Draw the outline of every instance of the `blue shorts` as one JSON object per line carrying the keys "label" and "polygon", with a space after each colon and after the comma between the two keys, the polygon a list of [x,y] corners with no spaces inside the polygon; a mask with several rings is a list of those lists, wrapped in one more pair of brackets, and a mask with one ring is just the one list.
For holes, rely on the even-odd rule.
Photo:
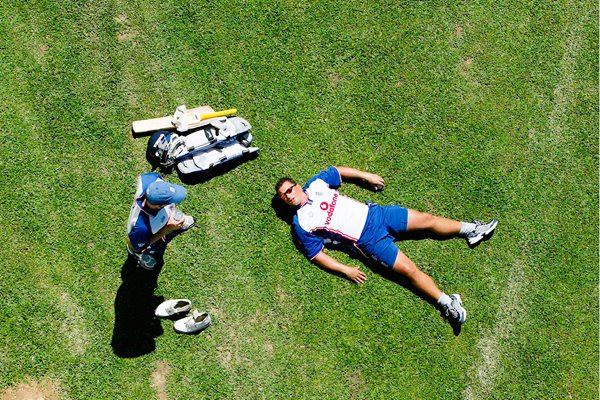
{"label": "blue shorts", "polygon": [[398,248],[394,241],[394,235],[401,233],[406,231],[408,222],[408,209],[398,205],[386,206],[381,206],[373,203],[369,208],[369,212],[366,223],[360,238],[357,243],[358,248],[368,256],[381,263],[388,268],[392,268],[398,255]]}

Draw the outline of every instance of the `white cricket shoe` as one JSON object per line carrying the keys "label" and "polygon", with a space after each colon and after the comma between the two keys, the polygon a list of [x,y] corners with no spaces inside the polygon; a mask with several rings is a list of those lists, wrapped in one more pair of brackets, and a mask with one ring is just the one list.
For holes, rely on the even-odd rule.
{"label": "white cricket shoe", "polygon": [[182,224],[181,231],[186,231],[193,227],[195,225],[195,221],[193,217],[188,215],[186,215],[181,211],[177,209],[175,209],[173,216],[174,220],[179,222],[182,219],[184,219],[184,223]]}
{"label": "white cricket shoe", "polygon": [[460,295],[456,294],[453,294],[449,296],[451,298],[451,302],[448,306],[443,309],[441,313],[442,317],[446,319],[451,325],[455,324],[462,325],[466,320],[467,314],[466,310],[462,306],[462,301]]}
{"label": "white cricket shoe", "polygon": [[185,231],[191,228],[195,225],[195,221],[193,217],[188,215],[185,215],[185,221],[181,228],[184,232]]}
{"label": "white cricket shoe", "polygon": [[175,321],[174,326],[174,330],[179,333],[183,333],[188,334],[198,333],[207,328],[211,323],[211,319],[210,315],[206,312],[200,312],[196,309],[192,311],[192,315],[179,320]]}
{"label": "white cricket shoe", "polygon": [[190,300],[186,299],[177,299],[175,300],[168,300],[158,305],[158,306],[155,310],[155,315],[160,318],[164,318],[169,317],[174,315],[186,313],[190,311],[192,304]]}
{"label": "white cricket shoe", "polygon": [[477,220],[473,221],[476,225],[475,229],[467,234],[466,237],[467,242],[470,247],[474,247],[478,244],[483,240],[488,238],[492,235],[498,224],[498,220],[492,219],[489,223],[485,223]]}

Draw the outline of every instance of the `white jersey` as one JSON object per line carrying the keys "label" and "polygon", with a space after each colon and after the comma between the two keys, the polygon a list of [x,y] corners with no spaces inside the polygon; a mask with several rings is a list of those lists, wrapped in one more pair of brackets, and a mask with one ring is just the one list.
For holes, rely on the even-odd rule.
{"label": "white jersey", "polygon": [[326,231],[335,235],[339,235],[345,239],[355,242],[360,238],[367,219],[368,210],[368,206],[351,198],[340,194],[337,190],[330,188],[328,184],[321,179],[315,179],[305,190],[310,200],[297,211],[298,222],[301,228],[307,232]]}

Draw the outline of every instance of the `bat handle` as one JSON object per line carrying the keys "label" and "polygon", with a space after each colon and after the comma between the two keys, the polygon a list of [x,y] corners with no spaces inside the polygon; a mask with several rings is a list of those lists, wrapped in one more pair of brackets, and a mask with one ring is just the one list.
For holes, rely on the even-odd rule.
{"label": "bat handle", "polygon": [[216,118],[218,117],[231,115],[237,113],[237,109],[226,109],[228,110],[219,111],[200,115],[200,120],[204,120],[212,118]]}

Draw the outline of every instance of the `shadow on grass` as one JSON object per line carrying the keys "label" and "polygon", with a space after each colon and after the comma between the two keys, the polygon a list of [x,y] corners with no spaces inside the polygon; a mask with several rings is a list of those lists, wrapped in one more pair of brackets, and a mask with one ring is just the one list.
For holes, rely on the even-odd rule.
{"label": "shadow on grass", "polygon": [[[352,258],[364,264],[368,269],[410,291],[415,295],[431,305],[436,309],[441,311],[440,307],[437,302],[429,298],[425,297],[418,291],[414,287],[406,277],[384,266],[380,263],[364,255],[355,248],[350,246],[328,244],[325,248],[345,252]],[[277,217],[289,225],[291,231],[291,226],[295,213],[295,209],[287,205],[275,194],[271,200],[271,205]],[[458,236],[440,236],[434,235],[429,232],[417,232],[405,233],[407,232],[394,236],[395,241],[432,239],[437,240],[449,240]],[[335,272],[326,269],[313,263],[322,270],[333,275],[348,279],[345,275]],[[459,336],[461,329],[461,325],[451,324],[454,335]],[[292,240],[298,251],[302,252],[301,246],[296,240]]]}
{"label": "shadow on grass", "polygon": [[[376,261],[361,255],[360,257],[352,257],[360,260],[368,268],[375,273],[390,281],[395,283],[401,286],[432,306],[436,309],[441,312],[442,310],[436,301],[435,301],[430,298],[424,297],[421,293],[417,291],[407,278],[394,271],[390,268],[386,268]],[[451,327],[455,336],[460,334],[462,325],[458,324],[450,324]],[[427,237],[420,235],[412,240],[420,240]],[[407,240],[408,235],[403,235],[404,239],[402,240]]]}
{"label": "shadow on grass", "polygon": [[164,174],[172,174],[174,170],[175,170],[181,182],[190,185],[205,183],[218,176],[223,175],[235,169],[248,161],[256,159],[260,153],[255,152],[227,161],[222,164],[213,167],[206,171],[196,172],[197,173],[184,174],[180,173],[175,167],[165,168],[159,168],[160,172]]}
{"label": "shadow on grass", "polygon": [[384,190],[385,186],[381,185],[378,185],[375,187],[368,182],[362,179],[354,178],[345,178],[344,181],[346,183],[351,183],[369,191],[374,192],[381,192]]}
{"label": "shadow on grass", "polygon": [[283,221],[287,224],[291,226],[295,212],[295,208],[289,206],[283,202],[279,196],[276,193],[271,200],[271,205],[277,217]]}
{"label": "shadow on grass", "polygon": [[246,154],[216,166],[206,171],[190,174],[182,174],[178,172],[179,179],[184,183],[191,185],[207,182],[216,177],[227,173],[240,166],[248,161],[256,159],[259,155],[259,151],[254,153]]}
{"label": "shadow on grass", "polygon": [[155,308],[165,299],[161,296],[155,296],[154,291],[157,285],[157,280],[163,265],[163,258],[161,253],[157,258],[157,264],[154,270],[150,271],[138,266],[137,261],[133,256],[129,255],[122,268],[121,273],[122,283],[117,292],[114,303],[115,321],[111,344],[114,354],[123,358],[132,358],[153,352],[155,348],[155,338],[162,335],[163,331],[160,321],[154,315]]}

